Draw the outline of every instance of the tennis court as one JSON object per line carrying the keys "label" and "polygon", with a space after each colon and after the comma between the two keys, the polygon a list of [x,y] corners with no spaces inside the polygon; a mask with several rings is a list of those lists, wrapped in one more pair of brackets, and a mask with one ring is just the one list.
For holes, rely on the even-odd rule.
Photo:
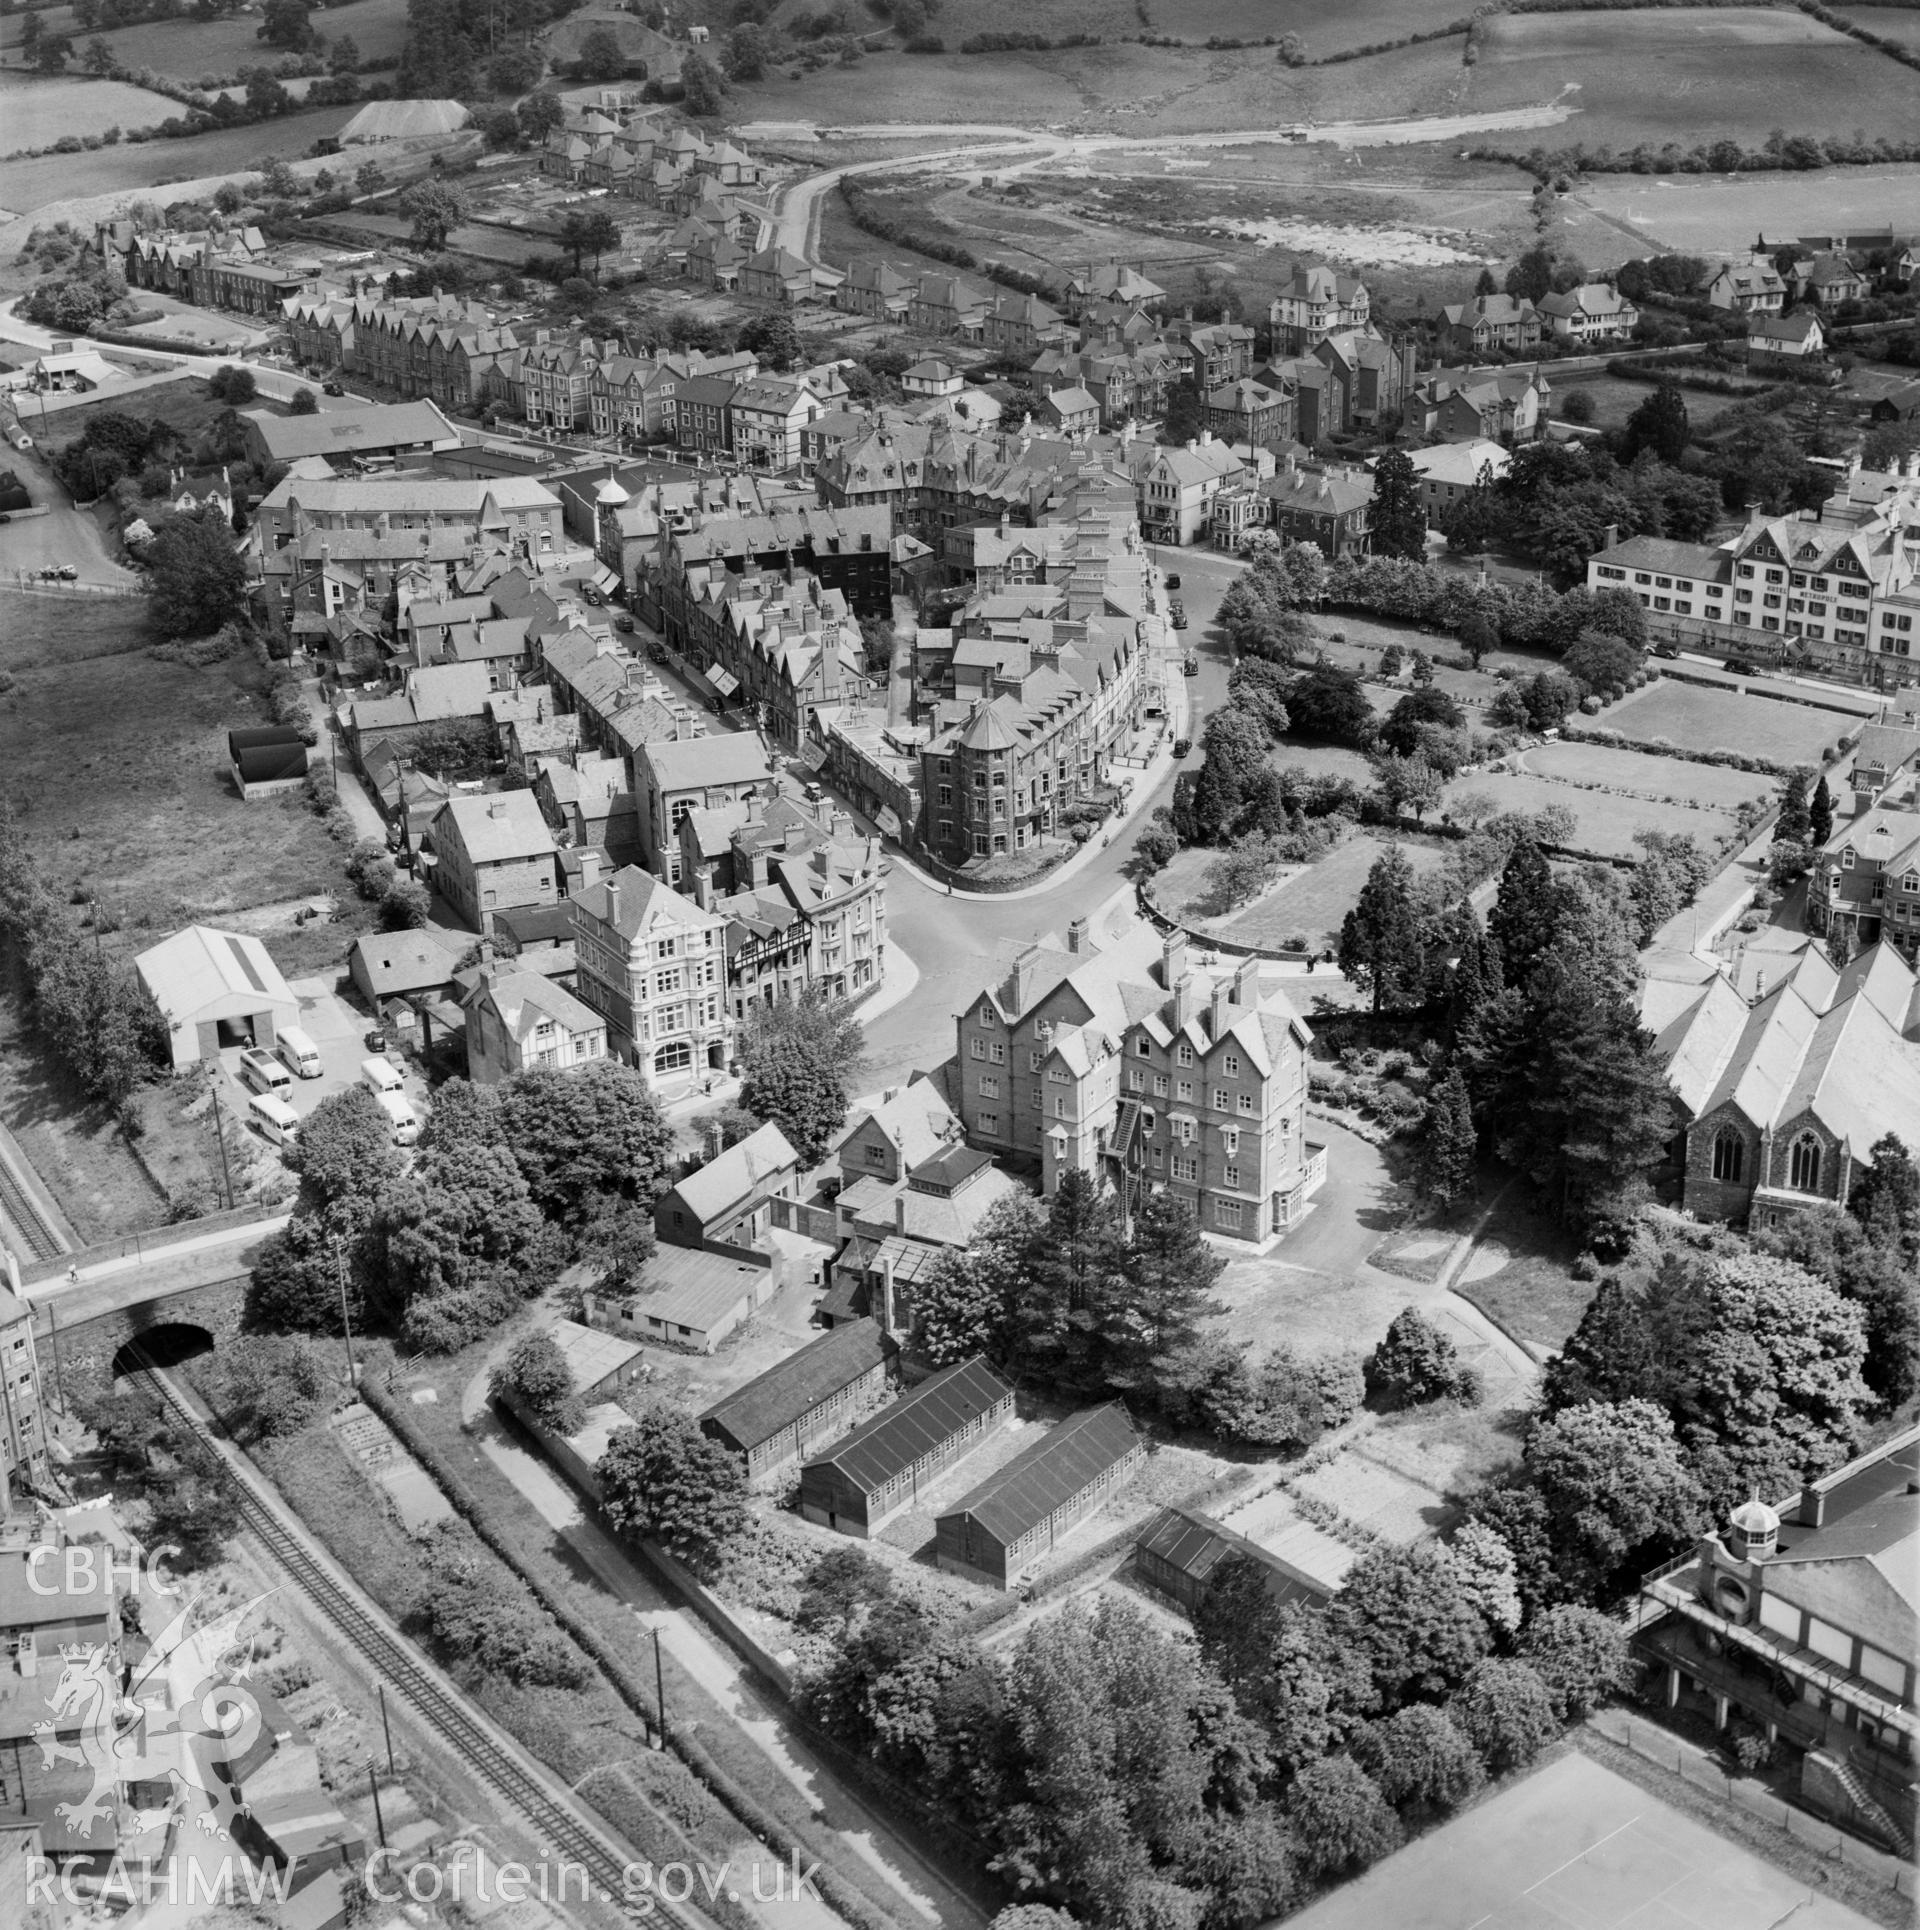
{"label": "tennis court", "polygon": [[1767,1930],[1790,1923],[1793,1930],[1869,1930],[1869,1920],[1802,1883],[1578,1752],[1571,1753],[1390,1857],[1364,1876],[1289,1921],[1289,1930],[1570,1930]]}

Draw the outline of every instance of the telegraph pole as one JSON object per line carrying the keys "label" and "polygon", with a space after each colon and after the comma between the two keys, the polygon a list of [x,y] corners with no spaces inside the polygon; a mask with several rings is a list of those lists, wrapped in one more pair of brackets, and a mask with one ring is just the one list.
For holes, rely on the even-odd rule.
{"label": "telegraph pole", "polygon": [[659,1724],[659,1746],[664,1750],[667,1745],[668,1732],[664,1696],[664,1689],[660,1631],[657,1626],[652,1630],[656,1677],[656,1693]]}
{"label": "telegraph pole", "polygon": [[224,1134],[224,1126],[218,1085],[219,1069],[217,1059],[208,1063],[210,1092],[222,1167],[226,1208],[231,1211],[234,1204],[232,1180]]}
{"label": "telegraph pole", "polygon": [[357,1387],[357,1368],[352,1341],[344,1259],[344,1240],[337,1234],[332,1242],[336,1266],[336,1274],[341,1306],[350,1387]]}

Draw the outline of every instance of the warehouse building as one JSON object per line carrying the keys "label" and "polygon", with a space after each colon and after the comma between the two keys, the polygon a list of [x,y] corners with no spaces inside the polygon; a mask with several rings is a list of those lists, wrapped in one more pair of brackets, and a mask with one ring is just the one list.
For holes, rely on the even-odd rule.
{"label": "warehouse building", "polygon": [[864,1320],[836,1327],[710,1406],[699,1418],[704,1433],[746,1458],[749,1480],[762,1481],[846,1429],[885,1395],[888,1364],[898,1350],[874,1321]]}
{"label": "warehouse building", "polygon": [[1074,1414],[975,1488],[936,1523],[936,1561],[941,1570],[1005,1590],[1045,1556],[1061,1538],[1125,1484],[1144,1457],[1144,1441],[1122,1404],[1115,1402]]}
{"label": "warehouse building", "polygon": [[1145,1525],[1135,1546],[1135,1569],[1141,1580],[1175,1600],[1190,1613],[1197,1612],[1214,1580],[1229,1563],[1243,1559],[1255,1563],[1263,1572],[1268,1597],[1278,1606],[1296,1602],[1314,1606],[1330,1600],[1335,1590],[1203,1513],[1174,1505],[1164,1509]]}
{"label": "warehouse building", "polygon": [[282,1027],[297,1024],[300,1004],[259,939],[250,935],[191,925],[137,956],[133,967],[167,1021],[171,1064],[175,1069],[215,1058],[223,1047],[252,1045],[272,1049]]}
{"label": "warehouse building", "polygon": [[806,1464],[801,1475],[801,1511],[809,1521],[863,1539],[918,1501],[924,1486],[988,1439],[1013,1415],[1014,1392],[978,1357],[943,1369],[847,1435],[829,1454]]}

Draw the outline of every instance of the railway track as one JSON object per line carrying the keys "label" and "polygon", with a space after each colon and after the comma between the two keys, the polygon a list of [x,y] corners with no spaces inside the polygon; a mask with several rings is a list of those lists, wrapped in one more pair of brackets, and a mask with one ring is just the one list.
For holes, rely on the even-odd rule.
{"label": "railway track", "polygon": [[53,1259],[65,1250],[63,1243],[4,1153],[0,1153],[0,1213],[18,1229],[36,1260]]}
{"label": "railway track", "polygon": [[[429,1726],[541,1833],[541,1849],[584,1870],[597,1898],[621,1908],[632,1917],[664,1922],[677,1930],[711,1930],[711,1925],[650,1892],[630,1902],[625,1894],[627,1859],[568,1808],[557,1802],[511,1752],[501,1747],[455,1696],[449,1694],[408,1648],[357,1602],[241,1478],[234,1483],[240,1516],[277,1563],[295,1580],[349,1643],[410,1702]],[[164,1375],[143,1359],[135,1372],[155,1396],[216,1453],[222,1451],[204,1421]]]}

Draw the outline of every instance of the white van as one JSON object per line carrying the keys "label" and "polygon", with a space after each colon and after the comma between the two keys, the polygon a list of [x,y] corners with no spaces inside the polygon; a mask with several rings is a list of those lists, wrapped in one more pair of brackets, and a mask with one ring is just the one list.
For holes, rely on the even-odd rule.
{"label": "white van", "polygon": [[406,1095],[401,1091],[388,1089],[375,1092],[376,1100],[394,1126],[393,1141],[398,1146],[410,1146],[419,1139],[421,1128],[419,1119]]}
{"label": "white van", "polygon": [[280,1057],[290,1070],[303,1079],[320,1077],[323,1070],[321,1058],[316,1045],[304,1031],[293,1027],[279,1029],[275,1047]]}
{"label": "white van", "polygon": [[298,1136],[298,1115],[286,1101],[270,1093],[262,1093],[252,1097],[249,1102],[249,1119],[271,1143],[286,1146],[293,1144]]}
{"label": "white van", "polygon": [[243,1084],[258,1093],[270,1094],[292,1089],[291,1075],[277,1057],[258,1047],[248,1047],[241,1052],[239,1063]]}
{"label": "white van", "polygon": [[376,1094],[401,1093],[405,1084],[399,1071],[385,1057],[372,1057],[362,1062],[361,1071],[363,1079]]}

